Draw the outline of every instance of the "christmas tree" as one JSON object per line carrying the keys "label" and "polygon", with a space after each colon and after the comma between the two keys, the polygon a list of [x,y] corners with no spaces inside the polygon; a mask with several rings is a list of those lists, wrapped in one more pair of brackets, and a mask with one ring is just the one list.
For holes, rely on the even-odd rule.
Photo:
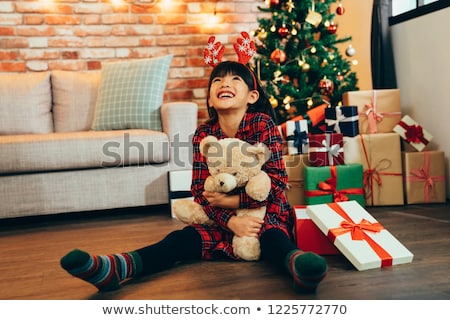
{"label": "christmas tree", "polygon": [[[254,60],[256,72],[263,85],[270,97],[279,124],[298,116],[304,116],[313,109],[325,103],[329,106],[340,105],[343,92],[358,90],[356,74],[351,71],[351,62],[341,55],[336,44],[350,41],[352,37],[338,38],[336,33],[338,26],[334,21],[336,14],[343,15],[345,10],[341,0],[332,13],[330,7],[336,0],[266,0],[267,6],[258,8],[261,12],[272,13],[270,18],[258,18],[259,27],[253,32],[256,39],[257,54]],[[350,44],[346,51],[346,57],[354,56],[355,50]]]}

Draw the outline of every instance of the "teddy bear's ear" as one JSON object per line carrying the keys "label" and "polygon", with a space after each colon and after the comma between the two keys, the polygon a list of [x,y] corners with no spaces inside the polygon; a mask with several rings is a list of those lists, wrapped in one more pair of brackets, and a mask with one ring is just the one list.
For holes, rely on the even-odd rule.
{"label": "teddy bear's ear", "polygon": [[265,163],[270,157],[270,151],[268,147],[263,143],[259,143],[250,147],[248,151],[252,153],[257,157],[258,161],[261,165]]}
{"label": "teddy bear's ear", "polygon": [[200,153],[204,156],[206,156],[208,152],[208,150],[212,143],[217,143],[218,139],[216,137],[209,135],[207,136],[201,140],[200,145]]}

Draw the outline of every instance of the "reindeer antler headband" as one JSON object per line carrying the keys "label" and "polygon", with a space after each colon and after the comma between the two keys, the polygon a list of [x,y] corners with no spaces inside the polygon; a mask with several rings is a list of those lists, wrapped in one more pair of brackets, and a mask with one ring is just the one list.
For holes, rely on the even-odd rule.
{"label": "reindeer antler headband", "polygon": [[[245,66],[252,58],[256,53],[256,48],[253,40],[252,40],[246,31],[241,32],[242,37],[238,38],[236,42],[233,45],[234,49],[237,54],[238,58],[238,62]],[[207,46],[205,47],[203,52],[204,62],[212,67],[216,67],[222,60],[223,55],[225,49],[221,42],[215,42],[215,36],[211,36],[208,40]],[[254,82],[254,87],[256,90],[257,86],[256,78],[253,72],[250,69]]]}

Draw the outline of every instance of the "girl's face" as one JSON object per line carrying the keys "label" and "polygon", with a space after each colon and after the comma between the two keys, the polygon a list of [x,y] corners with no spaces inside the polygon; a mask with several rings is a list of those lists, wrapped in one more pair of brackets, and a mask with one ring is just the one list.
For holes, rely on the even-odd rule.
{"label": "girl's face", "polygon": [[256,102],[259,96],[258,90],[250,90],[244,80],[239,75],[228,74],[227,75],[213,78],[211,82],[208,99],[209,105],[215,109],[219,115],[222,112],[238,109],[247,109],[248,104],[252,104]]}

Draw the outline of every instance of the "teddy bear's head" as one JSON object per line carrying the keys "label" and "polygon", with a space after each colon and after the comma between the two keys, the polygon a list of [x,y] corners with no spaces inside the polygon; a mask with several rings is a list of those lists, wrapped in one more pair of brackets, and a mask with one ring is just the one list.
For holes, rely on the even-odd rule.
{"label": "teddy bear's head", "polygon": [[270,156],[270,151],[266,145],[262,143],[252,145],[246,142],[236,138],[227,138],[218,140],[215,136],[207,136],[200,142],[200,152],[206,158],[209,172],[214,179],[214,184],[217,191],[226,193],[236,188],[245,186],[249,180],[260,172],[263,165]]}

